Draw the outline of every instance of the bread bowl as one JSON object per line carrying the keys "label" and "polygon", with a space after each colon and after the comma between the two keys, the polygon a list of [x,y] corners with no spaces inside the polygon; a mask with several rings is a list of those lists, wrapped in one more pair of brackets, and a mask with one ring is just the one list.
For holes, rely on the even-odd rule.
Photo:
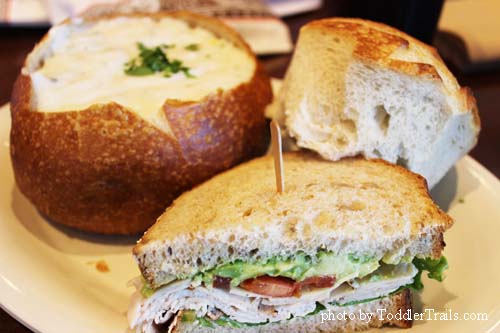
{"label": "bread bowl", "polygon": [[[145,230],[177,195],[217,173],[240,162],[265,152],[268,140],[264,109],[272,97],[269,79],[248,47],[239,35],[218,20],[186,12],[171,12],[154,14],[137,14],[69,20],[51,29],[29,55],[13,89],[11,104],[12,123],[10,147],[15,179],[20,190],[43,215],[56,222],[87,231],[110,234],[135,234]],[[172,63],[179,59],[177,69],[185,67],[186,71],[162,72],[144,76],[128,75],[125,71],[136,53],[138,41],[151,48],[165,44],[165,51]]]}

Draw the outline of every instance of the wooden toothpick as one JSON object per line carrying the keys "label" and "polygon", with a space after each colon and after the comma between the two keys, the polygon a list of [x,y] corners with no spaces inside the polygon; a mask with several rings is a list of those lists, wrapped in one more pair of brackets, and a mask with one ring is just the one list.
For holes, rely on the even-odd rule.
{"label": "wooden toothpick", "polygon": [[282,147],[282,143],[281,132],[279,124],[273,119],[270,124],[271,134],[271,139],[272,151],[274,158],[274,163],[276,180],[277,192],[280,193],[284,192],[284,173],[283,162]]}

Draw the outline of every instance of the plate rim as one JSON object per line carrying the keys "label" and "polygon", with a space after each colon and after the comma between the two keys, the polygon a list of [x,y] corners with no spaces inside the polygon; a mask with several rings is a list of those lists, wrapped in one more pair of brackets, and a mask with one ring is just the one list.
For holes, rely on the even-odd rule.
{"label": "plate rim", "polygon": [[26,328],[34,332],[35,333],[48,333],[46,332],[41,331],[34,326],[33,326],[15,313],[14,311],[5,304],[2,300],[0,296],[0,308],[4,311],[15,320]]}
{"label": "plate rim", "polygon": [[[483,165],[470,155],[466,155],[456,162],[454,166],[455,168],[458,163],[463,163],[464,165],[471,175],[481,183],[481,187],[483,187],[491,194],[500,197],[500,179]],[[22,311],[18,311],[20,307],[12,306],[9,302],[10,297],[2,295],[7,295],[7,293],[0,293],[0,308],[19,323],[28,329],[36,333],[50,333],[37,327],[37,321],[33,322],[28,313]],[[13,289],[3,279],[0,279],[0,289],[4,290]],[[10,113],[8,109],[9,104],[8,103],[0,107],[0,112],[7,112],[10,121]],[[10,128],[10,123],[7,127]]]}

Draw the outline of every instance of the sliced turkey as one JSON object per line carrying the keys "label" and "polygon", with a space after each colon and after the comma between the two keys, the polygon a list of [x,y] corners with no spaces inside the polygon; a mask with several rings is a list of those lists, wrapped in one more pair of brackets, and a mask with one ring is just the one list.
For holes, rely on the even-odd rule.
{"label": "sliced turkey", "polygon": [[253,293],[237,287],[228,291],[221,289],[204,287],[201,283],[188,280],[177,281],[159,289],[150,298],[144,298],[140,292],[141,286],[135,286],[138,290],[135,294],[128,313],[129,325],[135,328],[137,332],[151,333],[155,332],[155,324],[165,323],[181,310],[194,310],[197,317],[204,317],[210,312],[218,310],[230,318],[239,322],[248,323],[274,322],[288,319],[292,316],[297,317],[304,316],[315,310],[317,301],[328,307],[332,304],[341,304],[384,296],[396,290],[402,286],[412,283],[417,270],[412,263],[402,263],[396,266],[384,265],[369,276],[362,279],[347,282],[341,281],[330,288],[316,289],[303,292],[299,297],[269,297]]}

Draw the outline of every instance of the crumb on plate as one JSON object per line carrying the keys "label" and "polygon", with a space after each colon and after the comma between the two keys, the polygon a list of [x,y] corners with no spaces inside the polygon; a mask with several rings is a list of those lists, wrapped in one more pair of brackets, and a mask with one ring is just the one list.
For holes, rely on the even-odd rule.
{"label": "crumb on plate", "polygon": [[100,260],[95,263],[95,265],[96,269],[100,272],[102,273],[109,272],[110,270],[108,265],[105,260]]}

